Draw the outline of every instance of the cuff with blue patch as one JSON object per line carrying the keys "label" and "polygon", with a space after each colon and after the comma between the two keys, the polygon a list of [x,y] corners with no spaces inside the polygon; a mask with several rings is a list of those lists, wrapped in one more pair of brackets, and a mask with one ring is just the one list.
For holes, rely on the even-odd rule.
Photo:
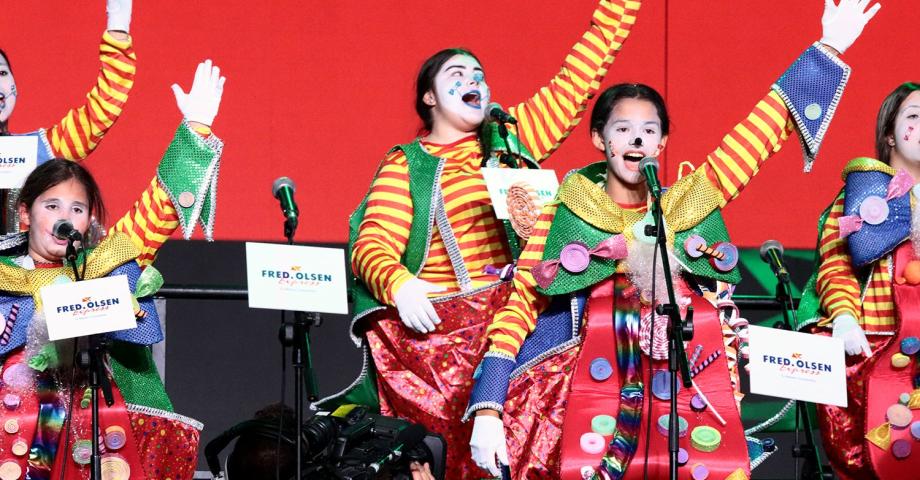
{"label": "cuff with blue patch", "polygon": [[473,375],[475,381],[471,394],[470,401],[462,420],[467,421],[474,415],[477,410],[486,409],[491,409],[502,412],[506,398],[511,375],[516,363],[514,359],[504,354],[488,351]]}
{"label": "cuff with blue patch", "polygon": [[804,151],[806,172],[810,171],[813,163],[849,78],[852,69],[818,42],[804,52],[787,70],[772,87],[782,98],[797,124]]}

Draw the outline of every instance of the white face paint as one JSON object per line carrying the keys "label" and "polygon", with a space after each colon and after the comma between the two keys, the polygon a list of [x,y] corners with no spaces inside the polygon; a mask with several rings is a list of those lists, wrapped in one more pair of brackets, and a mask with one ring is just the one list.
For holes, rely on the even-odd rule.
{"label": "white face paint", "polygon": [[17,95],[17,90],[13,76],[6,59],[0,56],[0,123],[7,121],[11,115],[15,106]]}
{"label": "white face paint", "polygon": [[915,165],[920,164],[920,91],[913,91],[902,103],[895,119],[894,130],[894,135],[895,145],[893,154],[898,155],[906,161]]}
{"label": "white face paint", "polygon": [[620,182],[632,185],[641,184],[644,180],[638,166],[642,158],[649,156],[656,157],[661,153],[667,141],[667,136],[662,134],[661,122],[656,107],[652,102],[642,99],[626,98],[618,101],[612,110],[602,133],[592,132],[592,138],[596,147],[604,152],[609,168]]}
{"label": "white face paint", "polygon": [[452,129],[468,132],[475,131],[485,119],[487,107],[490,101],[490,90],[485,80],[482,68],[478,62],[468,55],[459,54],[450,58],[441,68],[435,77],[433,94],[434,104],[432,111],[433,122],[436,128],[442,128],[447,125]]}

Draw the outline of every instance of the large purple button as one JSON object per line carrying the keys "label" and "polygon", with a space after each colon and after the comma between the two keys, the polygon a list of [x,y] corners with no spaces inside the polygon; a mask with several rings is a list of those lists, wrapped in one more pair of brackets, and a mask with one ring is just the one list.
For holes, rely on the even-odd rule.
{"label": "large purple button", "polygon": [[860,204],[859,211],[859,215],[862,220],[870,224],[875,225],[881,224],[883,222],[888,218],[889,212],[888,202],[883,198],[879,196],[869,196]]}
{"label": "large purple button", "polygon": [[590,257],[589,251],[583,243],[577,242],[572,242],[565,246],[560,253],[559,261],[563,268],[572,273],[579,273],[587,269],[589,263]]}
{"label": "large purple button", "polygon": [[592,360],[589,369],[591,377],[596,381],[606,381],[612,374],[612,367],[609,361],[603,357],[599,357]]}
{"label": "large purple button", "polygon": [[737,247],[731,243],[721,242],[714,245],[714,250],[718,253],[722,255],[721,259],[714,257],[710,258],[711,263],[718,271],[725,272],[731,271],[737,264],[739,260],[739,255]]}
{"label": "large purple button", "polygon": [[691,398],[690,405],[692,410],[696,412],[700,412],[704,411],[707,407],[707,403],[703,400],[702,396],[698,394],[693,394],[695,395]]}
{"label": "large purple button", "polygon": [[[656,370],[652,379],[652,394],[660,400],[670,400],[671,396],[670,385],[670,381],[671,375],[669,371],[665,370]],[[678,382],[678,393],[680,390],[681,386]]]}
{"label": "large purple button", "polygon": [[898,439],[893,442],[891,446],[891,451],[893,455],[896,459],[904,459],[911,455],[911,445],[910,441],[903,439]]}
{"label": "large purple button", "polygon": [[914,439],[920,441],[920,421],[916,421],[911,424],[910,429],[911,434]]}
{"label": "large purple button", "polygon": [[682,448],[679,448],[678,455],[678,465],[681,466],[685,465],[689,460],[689,454],[686,449]]}

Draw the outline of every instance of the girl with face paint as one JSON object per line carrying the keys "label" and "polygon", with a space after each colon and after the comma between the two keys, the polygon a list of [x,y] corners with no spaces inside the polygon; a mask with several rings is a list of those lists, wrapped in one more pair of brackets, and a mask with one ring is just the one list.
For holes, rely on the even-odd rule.
{"label": "girl with face paint", "polygon": [[[352,218],[351,257],[353,270],[361,284],[356,294],[356,319],[367,320],[364,339],[378,377],[361,377],[373,386],[360,402],[380,402],[382,413],[407,418],[447,437],[449,478],[480,478],[484,473],[477,465],[488,465],[487,458],[471,461],[468,444],[473,424],[459,421],[469,397],[470,380],[485,351],[481,339],[493,312],[506,302],[511,285],[497,274],[515,260],[516,233],[496,219],[481,172],[483,163],[496,164],[493,153],[505,146],[494,138],[496,126],[487,115],[492,97],[488,73],[476,56],[465,49],[446,49],[435,54],[422,65],[417,78],[415,108],[423,124],[418,139],[395,147],[382,162],[365,201]],[[634,0],[598,0],[589,27],[566,58],[560,72],[534,96],[507,109],[520,121],[509,137],[512,154],[522,162],[541,162],[551,155],[577,123],[631,29],[641,2]],[[356,389],[319,403],[324,407],[352,398]],[[486,420],[492,432],[502,427],[497,416]],[[493,454],[488,470],[498,473]]]}
{"label": "girl with face paint", "polygon": [[751,462],[740,414],[741,393],[737,375],[737,356],[746,354],[746,327],[729,295],[740,279],[737,249],[731,243],[720,212],[741,191],[794,133],[803,137],[807,161],[813,159],[850,70],[838,57],[858,36],[880,6],[857,0],[825,3],[824,37],[804,52],[696,169],[671,185],[661,199],[671,272],[654,267],[655,240],[644,227],[651,226],[648,187],[637,166],[642,158],[658,156],[667,146],[671,122],[662,96],[645,84],[619,84],[602,92],[591,115],[591,141],[605,159],[569,174],[561,186],[556,201],[545,206],[518,262],[510,301],[497,312],[488,330],[488,353],[475,379],[467,416],[488,408],[501,413],[510,452],[512,478],[667,478],[669,469],[667,419],[670,398],[667,355],[667,317],[653,316],[654,305],[668,303],[664,275],[672,277],[681,313],[693,306],[694,339],[686,344],[688,355],[699,349],[694,387],[678,392],[678,404],[688,436],[696,429],[717,433],[722,442],[691,450],[691,461],[679,468],[679,478],[699,478],[704,470],[712,478],[750,478]]}
{"label": "girl with face paint", "polygon": [[[895,478],[920,467],[920,462],[913,458],[898,459],[881,447],[899,438],[894,431],[886,435],[882,426],[897,389],[917,393],[914,369],[898,367],[891,356],[902,353],[909,354],[920,333],[920,274],[920,211],[917,207],[920,174],[920,83],[908,82],[899,86],[884,99],[877,117],[875,145],[877,159],[862,157],[851,160],[843,170],[845,185],[819,221],[819,265],[810,283],[815,288],[805,292],[799,317],[811,332],[842,339],[847,353],[848,396],[851,400],[848,408],[818,404],[818,417],[824,443],[837,446],[827,453],[834,467],[848,478]],[[905,421],[920,421],[920,416],[908,409]],[[914,408],[913,396],[908,404]]]}
{"label": "girl with face paint", "polygon": [[[105,334],[108,344],[103,360],[111,382],[113,405],[101,400],[99,410],[103,478],[193,478],[202,424],[175,412],[151,356],[150,346],[164,340],[152,296],[162,283],[162,278],[151,265],[161,244],[179,227],[187,240],[199,222],[209,240],[212,236],[216,189],[222,141],[209,130],[219,107],[225,80],[209,60],[200,65],[189,94],[174,86],[177,104],[184,117],[153,178],[133,207],[112,226],[98,243],[87,242],[77,260],[85,280],[119,276],[127,278],[137,327]],[[86,239],[97,237],[91,234],[93,222],[104,223],[105,211],[97,184],[82,164],[58,158],[40,164],[25,180],[17,204],[27,231],[0,238],[0,363],[3,379],[0,388],[7,435],[0,437],[0,450],[7,452],[0,465],[0,478],[90,479],[89,468],[92,410],[80,403],[88,389],[87,373],[74,363],[73,341],[49,342],[41,295],[44,286],[75,281],[74,267],[63,264],[67,243],[53,235],[54,225],[65,220]],[[92,308],[86,300],[80,307]],[[200,193],[189,198],[187,191]]]}
{"label": "girl with face paint", "polygon": [[[107,0],[107,30],[103,34],[100,46],[100,70],[95,84],[86,97],[86,102],[82,105],[72,109],[57,123],[45,129],[22,134],[37,137],[37,160],[39,165],[52,158],[60,158],[76,161],[86,158],[96,147],[120,115],[134,82],[136,67],[136,59],[129,31],[132,9],[132,0]],[[10,134],[9,126],[20,92],[15,82],[10,57],[0,49],[0,136]],[[20,226],[15,191],[0,190],[0,234],[18,232]],[[38,91],[27,87],[27,91]]]}

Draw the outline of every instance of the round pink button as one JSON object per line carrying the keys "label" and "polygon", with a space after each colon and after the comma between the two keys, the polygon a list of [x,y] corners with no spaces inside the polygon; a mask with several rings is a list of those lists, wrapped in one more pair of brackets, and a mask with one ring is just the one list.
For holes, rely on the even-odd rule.
{"label": "round pink button", "polygon": [[581,450],[589,454],[598,454],[604,451],[605,447],[605,440],[603,436],[597,433],[591,432],[587,432],[581,436],[580,441]]}
{"label": "round pink button", "polygon": [[859,215],[863,221],[873,225],[877,225],[883,222],[888,218],[889,212],[889,208],[887,202],[884,198],[877,196],[869,196],[860,204],[859,211]]}
{"label": "round pink button", "polygon": [[577,242],[573,242],[565,246],[560,253],[560,264],[568,271],[572,273],[579,273],[587,269],[590,259],[590,255],[587,248],[584,244]]}

